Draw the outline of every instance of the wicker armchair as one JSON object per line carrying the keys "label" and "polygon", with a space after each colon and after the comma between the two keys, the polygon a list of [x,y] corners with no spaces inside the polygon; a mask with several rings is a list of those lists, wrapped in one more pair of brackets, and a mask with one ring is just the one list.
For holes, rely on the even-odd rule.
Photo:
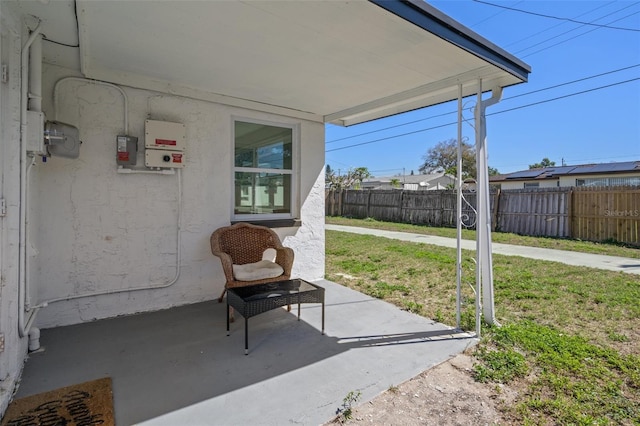
{"label": "wicker armchair", "polygon": [[[228,288],[248,286],[290,279],[295,254],[291,248],[283,246],[277,234],[269,228],[245,223],[238,223],[233,225],[220,228],[213,232],[210,239],[212,253],[220,258],[226,279],[225,288],[217,301],[221,302]],[[275,262],[283,268],[283,274],[277,277],[260,279],[248,281],[239,281],[234,275],[233,265],[243,265],[256,263],[263,259],[263,254],[267,248],[273,248],[276,252]]]}

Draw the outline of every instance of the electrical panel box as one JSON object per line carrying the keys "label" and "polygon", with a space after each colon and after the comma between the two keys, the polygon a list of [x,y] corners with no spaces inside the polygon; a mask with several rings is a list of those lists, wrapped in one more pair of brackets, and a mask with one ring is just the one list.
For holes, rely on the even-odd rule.
{"label": "electrical panel box", "polygon": [[136,165],[137,161],[137,153],[138,145],[137,147],[138,138],[125,135],[117,135],[117,145],[116,160],[118,165]]}
{"label": "electrical panel box", "polygon": [[179,151],[184,151],[186,143],[186,128],[185,124],[151,120],[145,120],[145,148]]}
{"label": "electrical panel box", "polygon": [[185,156],[183,152],[171,150],[149,149],[145,149],[145,166],[152,168],[183,168],[185,164]]}
{"label": "electrical panel box", "polygon": [[44,133],[45,121],[45,115],[41,112],[27,111],[26,151],[30,153],[39,156],[47,156],[48,154],[45,145]]}

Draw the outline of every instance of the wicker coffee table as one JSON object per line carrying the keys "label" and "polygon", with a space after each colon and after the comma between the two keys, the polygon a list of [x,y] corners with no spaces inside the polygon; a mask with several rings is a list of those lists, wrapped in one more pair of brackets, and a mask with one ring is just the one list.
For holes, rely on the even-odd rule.
{"label": "wicker coffee table", "polygon": [[298,305],[298,320],[300,320],[300,304],[305,303],[322,303],[322,334],[324,334],[324,314],[325,310],[324,295],[324,288],[300,279],[293,279],[277,282],[245,287],[229,288],[227,294],[227,335],[230,334],[230,326],[229,311],[232,306],[245,320],[245,355],[248,355],[248,319],[257,315],[282,306]]}

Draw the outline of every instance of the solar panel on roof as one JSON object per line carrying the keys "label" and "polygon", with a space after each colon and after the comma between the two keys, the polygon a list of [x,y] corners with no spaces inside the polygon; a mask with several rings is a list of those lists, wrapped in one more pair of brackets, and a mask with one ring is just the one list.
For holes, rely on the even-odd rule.
{"label": "solar panel on roof", "polygon": [[570,172],[571,170],[575,169],[575,166],[560,166],[558,167],[554,167],[545,169],[545,172],[550,175],[555,175],[566,174]]}
{"label": "solar panel on roof", "polygon": [[570,174],[602,173],[632,171],[637,170],[638,162],[634,161],[630,162],[608,163],[580,166],[577,167],[572,171],[568,173]]}
{"label": "solar panel on roof", "polygon": [[515,179],[534,178],[540,175],[546,171],[543,169],[534,169],[532,170],[528,170],[516,172],[507,175],[505,179]]}

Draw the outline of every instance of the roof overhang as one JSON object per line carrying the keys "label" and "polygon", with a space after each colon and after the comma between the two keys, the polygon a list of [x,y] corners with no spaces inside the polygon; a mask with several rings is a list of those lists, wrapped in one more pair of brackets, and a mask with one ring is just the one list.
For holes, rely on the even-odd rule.
{"label": "roof overhang", "polygon": [[[350,125],[456,99],[461,84],[464,96],[477,93],[480,79],[484,90],[526,82],[530,67],[422,1],[155,1],[66,0],[53,2],[16,1],[19,8],[42,19],[43,33],[50,39],[67,40],[79,37],[80,69],[87,78],[322,122]],[[68,67],[63,54],[55,52],[70,48],[46,42],[44,59]],[[74,8],[77,15],[77,29],[73,18]]]}

